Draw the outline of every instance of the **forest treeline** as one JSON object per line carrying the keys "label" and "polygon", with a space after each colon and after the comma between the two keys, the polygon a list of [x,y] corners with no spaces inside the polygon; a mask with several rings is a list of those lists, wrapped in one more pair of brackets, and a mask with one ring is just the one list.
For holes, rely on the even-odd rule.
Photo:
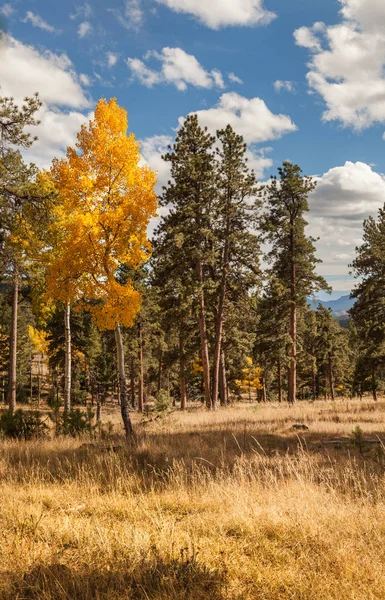
{"label": "forest treeline", "polygon": [[[35,142],[32,132],[41,103],[37,95],[19,105],[11,98],[0,98],[0,260],[1,268],[0,325],[0,367],[2,399],[12,414],[18,403],[46,401],[71,415],[72,407],[92,403],[100,420],[101,406],[114,394],[118,397],[127,436],[131,433],[130,407],[142,411],[152,399],[161,406],[172,404],[185,410],[188,401],[202,402],[209,410],[243,397],[262,402],[360,395],[369,392],[376,398],[383,385],[385,358],[385,299],[385,210],[365,221],[363,243],[357,250],[351,269],[358,279],[353,295],[356,300],[346,327],[341,327],[330,311],[321,305],[313,311],[310,299],[329,286],[317,273],[316,241],[306,234],[308,199],[316,184],[295,165],[285,161],[266,185],[258,183],[247,161],[247,147],[243,139],[230,125],[212,135],[200,126],[197,116],[189,115],[178,130],[174,143],[162,158],[170,165],[171,178],[158,199],[155,193],[156,173],[142,164],[139,145],[127,129],[127,114],[114,100],[99,100],[93,120],[79,130],[76,146],[68,149],[65,158],[54,159],[49,170],[41,171],[23,161],[23,151]],[[162,215],[149,243],[146,232],[159,204]]]}

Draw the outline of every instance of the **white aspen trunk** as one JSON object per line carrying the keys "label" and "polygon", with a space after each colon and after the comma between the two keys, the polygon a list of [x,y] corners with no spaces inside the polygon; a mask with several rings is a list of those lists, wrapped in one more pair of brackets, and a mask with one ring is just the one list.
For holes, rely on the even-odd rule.
{"label": "white aspen trunk", "polygon": [[116,323],[115,332],[115,336],[117,352],[117,357],[119,380],[119,394],[122,418],[126,436],[128,438],[133,435],[133,430],[129,412],[128,402],[127,385],[125,376],[124,355],[124,349],[122,337],[119,323]]}
{"label": "white aspen trunk", "polygon": [[71,370],[72,362],[71,339],[70,310],[70,305],[68,302],[65,304],[64,313],[65,337],[65,375],[64,398],[64,413],[68,415],[71,410]]}

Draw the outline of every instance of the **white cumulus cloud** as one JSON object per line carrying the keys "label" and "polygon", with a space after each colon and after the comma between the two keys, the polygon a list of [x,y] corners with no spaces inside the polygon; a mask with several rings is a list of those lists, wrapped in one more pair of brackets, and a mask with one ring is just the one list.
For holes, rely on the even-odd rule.
{"label": "white cumulus cloud", "polygon": [[196,57],[187,53],[180,48],[176,48],[164,47],[161,52],[151,51],[145,55],[144,60],[147,61],[154,59],[160,62],[160,68],[156,70],[149,67],[144,61],[137,58],[127,58],[127,64],[131,71],[133,77],[149,88],[156,84],[167,83],[175,85],[177,89],[183,91],[187,89],[188,85],[205,88],[217,87],[221,89],[225,87],[223,77],[219,70],[206,71],[196,58]]}
{"label": "white cumulus cloud", "polygon": [[[309,222],[308,233],[319,239],[316,243],[317,249],[317,256],[323,260],[322,264],[317,268],[320,274],[327,276],[346,276],[349,271],[349,264],[354,258],[355,247],[362,244],[363,222],[369,215],[376,216],[379,208],[384,205],[385,193],[385,176],[374,171],[368,164],[360,162],[355,163],[347,161],[344,165],[332,168],[321,176],[316,176],[317,187],[310,197],[309,202],[310,211],[307,216]],[[347,279],[347,290],[354,286],[352,281]]]}
{"label": "white cumulus cloud", "polygon": [[[213,108],[205,110],[196,111],[200,122],[203,126],[207,126],[210,131],[214,133],[218,129],[222,128],[229,124],[233,127],[236,132],[242,135],[248,144],[257,144],[281,138],[285,134],[296,131],[297,127],[288,115],[276,114],[272,113],[263,100],[257,97],[249,99],[242,96],[234,92],[230,92],[222,95],[217,105]],[[180,117],[180,124],[184,120]]]}
{"label": "white cumulus cloud", "polygon": [[205,0],[155,0],[160,4],[164,5],[176,12],[188,14],[196,18],[203,24],[210,28],[215,29],[228,26],[251,26],[266,25],[272,21],[276,16],[273,12],[267,10],[264,6],[263,0],[213,0],[209,1]]}
{"label": "white cumulus cloud", "polygon": [[85,94],[81,85],[81,78],[77,76],[72,63],[66,54],[58,55],[48,51],[41,51],[29,45],[25,45],[11,37],[4,35],[0,42],[0,77],[2,94],[13,96],[16,102],[21,103],[25,96],[32,96],[37,90],[44,104],[38,115],[41,123],[30,130],[40,138],[26,153],[26,158],[41,167],[47,167],[54,156],[62,156],[66,146],[74,143],[76,134],[82,124],[87,120],[89,115],[84,115],[82,111],[86,108],[90,109],[91,103]]}
{"label": "white cumulus cloud", "polygon": [[375,123],[385,123],[385,3],[377,0],[339,0],[341,5],[341,22],[335,25],[327,26],[322,23],[316,23],[311,27],[302,27],[294,33],[296,43],[308,49],[311,53],[307,78],[310,91],[319,93],[327,106],[323,114],[323,121],[337,121],[356,130],[361,130],[369,127]]}

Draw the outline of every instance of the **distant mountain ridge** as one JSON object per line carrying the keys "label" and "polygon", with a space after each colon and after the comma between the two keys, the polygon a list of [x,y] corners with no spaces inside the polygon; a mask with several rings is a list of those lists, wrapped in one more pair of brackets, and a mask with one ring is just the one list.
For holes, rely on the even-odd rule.
{"label": "distant mountain ridge", "polygon": [[350,295],[346,295],[334,300],[325,301],[317,299],[314,302],[313,300],[310,302],[311,308],[316,309],[319,303],[326,308],[330,308],[334,316],[339,317],[347,315],[348,311],[355,303],[355,299],[350,298]]}

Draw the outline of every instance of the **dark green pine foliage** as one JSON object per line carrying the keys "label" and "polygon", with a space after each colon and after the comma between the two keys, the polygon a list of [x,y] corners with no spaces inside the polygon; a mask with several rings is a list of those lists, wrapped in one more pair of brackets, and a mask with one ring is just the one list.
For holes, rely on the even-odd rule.
{"label": "dark green pine foliage", "polygon": [[197,116],[189,115],[178,133],[174,145],[163,158],[170,163],[172,179],[164,191],[161,204],[169,208],[169,213],[163,218],[156,234],[159,239],[158,246],[162,245],[166,249],[170,268],[169,275],[172,280],[180,282],[184,289],[182,302],[191,296],[199,325],[201,353],[203,367],[205,404],[209,409],[213,407],[211,390],[209,350],[207,320],[207,296],[213,283],[210,277],[210,269],[215,263],[215,242],[213,228],[213,222],[217,192],[216,183],[217,178],[215,164],[214,148],[215,139],[199,126]]}
{"label": "dark green pine foliage", "polygon": [[308,204],[308,195],[315,189],[315,184],[311,178],[302,175],[300,167],[285,161],[279,170],[279,179],[272,177],[270,182],[264,189],[263,193],[267,211],[264,222],[267,241],[273,245],[268,257],[271,266],[271,271],[279,280],[284,288],[284,301],[288,310],[288,329],[290,340],[288,351],[289,359],[288,390],[288,401],[292,403],[296,402],[297,366],[297,326],[298,310],[306,307],[306,298],[319,290],[328,288],[325,280],[316,274],[316,266],[320,262],[315,255],[314,239],[306,235],[305,230],[307,223],[304,216],[309,209]]}
{"label": "dark green pine foliage", "polygon": [[15,104],[13,98],[6,97],[0,98],[0,266],[2,275],[6,275],[13,289],[12,306],[12,315],[10,333],[10,352],[7,396],[10,412],[14,411],[16,407],[17,379],[17,361],[18,301],[20,277],[23,273],[23,253],[16,250],[13,244],[8,243],[11,235],[15,233],[15,229],[20,223],[20,217],[25,217],[26,207],[31,217],[31,207],[35,206],[38,194],[34,187],[33,182],[37,169],[33,166],[26,166],[23,161],[20,150],[30,147],[35,139],[29,133],[25,133],[25,127],[38,124],[36,113],[41,106],[41,102],[36,95],[32,98],[25,98],[21,107]]}
{"label": "dark green pine foliage", "polygon": [[215,335],[214,342],[212,381],[212,402],[214,409],[217,403],[221,366],[226,362],[223,350],[223,338],[226,325],[226,314],[231,308],[229,304],[236,302],[241,297],[260,284],[260,270],[259,266],[260,246],[259,236],[255,233],[260,203],[257,193],[255,176],[248,166],[246,154],[248,150],[243,137],[238,135],[229,124],[226,128],[217,132],[218,147],[217,152],[217,194],[215,228],[214,230],[217,262],[215,274],[213,278],[217,283],[215,287],[214,326]]}
{"label": "dark green pine foliage", "polygon": [[318,369],[323,373],[324,379],[324,390],[326,396],[326,390],[329,389],[330,397],[334,402],[336,395],[336,386],[341,386],[342,390],[345,390],[345,382],[349,377],[350,368],[348,340],[348,334],[346,330],[342,329],[339,323],[333,316],[331,310],[319,304],[316,313],[316,336],[315,345],[317,353],[318,363]]}
{"label": "dark green pine foliage", "polygon": [[357,249],[356,257],[352,265],[353,271],[356,277],[362,278],[351,295],[357,300],[350,312],[354,324],[357,341],[359,345],[359,358],[360,368],[356,378],[360,383],[360,392],[369,379],[373,396],[376,400],[377,396],[378,378],[383,375],[385,364],[385,208],[380,208],[377,219],[370,217],[364,222],[363,244]]}
{"label": "dark green pine foliage", "polygon": [[286,350],[290,342],[290,338],[288,332],[288,317],[289,313],[286,298],[286,288],[278,278],[271,275],[263,294],[257,304],[257,312],[258,316],[256,328],[256,336],[254,348],[255,363],[263,368],[265,379],[270,378],[270,389],[276,393],[277,402],[282,402],[283,398],[284,383],[284,376],[287,370],[288,362]]}

